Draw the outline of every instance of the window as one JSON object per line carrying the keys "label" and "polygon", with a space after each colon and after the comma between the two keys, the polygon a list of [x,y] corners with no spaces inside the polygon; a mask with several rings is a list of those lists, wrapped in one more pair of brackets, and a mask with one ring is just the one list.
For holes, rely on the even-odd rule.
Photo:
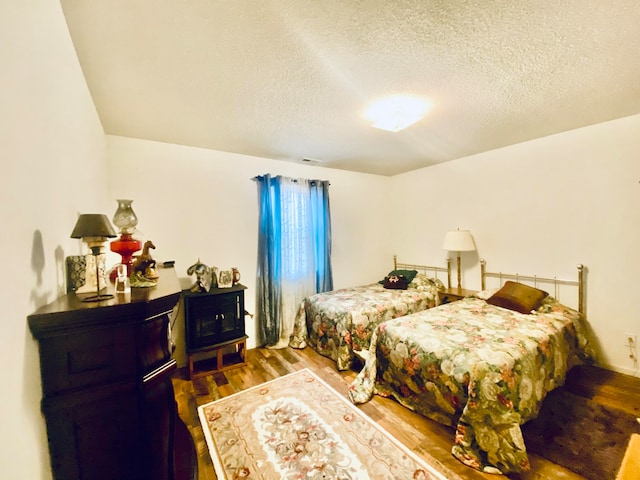
{"label": "window", "polygon": [[328,182],[315,180],[295,179],[279,176],[264,175],[255,178],[258,184],[259,202],[259,221],[257,319],[261,339],[266,345],[278,348],[287,346],[298,307],[305,296],[333,289],[330,255],[331,251],[331,236]]}

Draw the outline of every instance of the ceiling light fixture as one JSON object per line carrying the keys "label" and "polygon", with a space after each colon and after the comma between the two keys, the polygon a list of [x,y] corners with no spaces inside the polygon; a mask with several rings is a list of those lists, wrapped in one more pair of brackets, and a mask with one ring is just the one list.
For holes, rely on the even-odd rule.
{"label": "ceiling light fixture", "polygon": [[371,125],[375,128],[393,132],[398,132],[421,120],[430,106],[430,102],[423,98],[415,96],[403,95],[394,95],[373,102],[365,111],[365,115],[370,121],[375,122]]}

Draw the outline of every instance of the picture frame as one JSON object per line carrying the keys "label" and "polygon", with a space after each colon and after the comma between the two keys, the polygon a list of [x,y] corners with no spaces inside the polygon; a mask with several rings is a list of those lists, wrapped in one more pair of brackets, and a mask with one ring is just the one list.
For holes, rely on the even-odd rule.
{"label": "picture frame", "polygon": [[86,255],[76,255],[72,256],[67,256],[66,259],[67,285],[67,293],[75,292],[76,290],[84,285],[86,280]]}
{"label": "picture frame", "polygon": [[218,288],[228,288],[232,287],[233,283],[233,273],[232,269],[227,269],[225,270],[220,270],[218,276]]}

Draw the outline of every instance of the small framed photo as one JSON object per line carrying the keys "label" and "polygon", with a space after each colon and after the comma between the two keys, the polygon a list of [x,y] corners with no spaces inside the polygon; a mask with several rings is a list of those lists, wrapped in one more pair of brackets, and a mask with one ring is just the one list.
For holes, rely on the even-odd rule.
{"label": "small framed photo", "polygon": [[218,282],[218,288],[230,288],[233,284],[233,271],[230,269],[224,270],[219,271]]}

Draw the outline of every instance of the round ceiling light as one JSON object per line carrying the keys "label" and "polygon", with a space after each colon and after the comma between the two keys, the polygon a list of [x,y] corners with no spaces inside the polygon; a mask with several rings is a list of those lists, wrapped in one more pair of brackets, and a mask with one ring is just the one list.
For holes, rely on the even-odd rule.
{"label": "round ceiling light", "polygon": [[365,115],[372,123],[373,127],[393,132],[397,132],[404,129],[422,119],[431,105],[429,101],[422,97],[406,95],[393,95],[373,102],[365,111]]}

